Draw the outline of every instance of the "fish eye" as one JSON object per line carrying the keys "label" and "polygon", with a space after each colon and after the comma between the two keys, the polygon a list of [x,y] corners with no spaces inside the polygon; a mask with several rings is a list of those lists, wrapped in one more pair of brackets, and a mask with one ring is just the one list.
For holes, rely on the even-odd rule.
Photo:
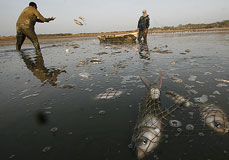
{"label": "fish eye", "polygon": [[142,144],[145,145],[147,144],[148,140],[144,138],[143,140],[142,138]]}
{"label": "fish eye", "polygon": [[221,126],[222,125],[218,122],[215,122],[215,126],[216,128],[220,128]]}

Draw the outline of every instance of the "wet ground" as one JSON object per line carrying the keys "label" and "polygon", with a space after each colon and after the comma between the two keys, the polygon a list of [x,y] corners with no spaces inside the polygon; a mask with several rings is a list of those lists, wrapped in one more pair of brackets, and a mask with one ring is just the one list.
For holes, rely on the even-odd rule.
{"label": "wet ground", "polygon": [[[16,52],[13,45],[5,45],[0,48],[0,104],[0,159],[37,160],[59,160],[66,159],[71,160],[82,159],[87,160],[91,159],[122,160],[136,159],[134,152],[128,147],[138,115],[139,104],[143,101],[146,94],[146,88],[139,79],[139,75],[146,77],[149,81],[153,82],[159,74],[163,72],[163,79],[161,101],[161,105],[164,109],[174,104],[171,100],[165,96],[165,91],[173,91],[190,98],[193,103],[204,103],[217,105],[229,116],[229,32],[204,32],[200,33],[180,33],[154,34],[148,36],[148,46],[139,46],[139,44],[113,45],[100,44],[96,38],[51,41],[42,45],[42,55],[36,55],[31,45],[26,45],[21,53]],[[196,160],[226,160],[229,155],[229,133],[222,135],[216,133],[204,125],[196,108],[185,108],[175,112],[164,121],[163,137],[155,151],[145,159]],[[169,125],[169,120],[179,120],[183,125],[178,129]],[[187,124],[192,124],[194,128],[188,128]]]}

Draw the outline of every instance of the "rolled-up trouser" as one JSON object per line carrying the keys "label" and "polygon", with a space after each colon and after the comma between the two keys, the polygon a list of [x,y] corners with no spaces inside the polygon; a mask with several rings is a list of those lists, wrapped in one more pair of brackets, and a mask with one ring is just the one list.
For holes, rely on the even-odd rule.
{"label": "rolled-up trouser", "polygon": [[143,31],[139,31],[138,38],[138,40],[140,43],[143,36],[144,42],[145,44],[147,41],[147,32]]}
{"label": "rolled-up trouser", "polygon": [[40,47],[37,36],[35,32],[33,27],[31,27],[21,24],[17,24],[16,29],[17,31],[16,40],[17,38],[16,47],[17,50],[21,50],[21,47],[26,37],[28,37],[30,39],[34,46],[36,50],[37,51],[39,52],[40,51]]}

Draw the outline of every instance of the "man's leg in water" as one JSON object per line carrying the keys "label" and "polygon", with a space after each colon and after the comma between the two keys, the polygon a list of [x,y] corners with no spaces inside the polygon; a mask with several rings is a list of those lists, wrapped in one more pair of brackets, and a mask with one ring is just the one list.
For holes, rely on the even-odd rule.
{"label": "man's leg in water", "polygon": [[32,42],[35,48],[36,52],[40,52],[40,50],[41,52],[40,47],[37,36],[34,30],[35,29],[30,28],[26,28],[25,30],[24,28],[24,32],[26,35]]}
{"label": "man's leg in water", "polygon": [[16,42],[16,50],[20,51],[21,49],[21,47],[26,37],[26,36],[18,27],[17,29]]}

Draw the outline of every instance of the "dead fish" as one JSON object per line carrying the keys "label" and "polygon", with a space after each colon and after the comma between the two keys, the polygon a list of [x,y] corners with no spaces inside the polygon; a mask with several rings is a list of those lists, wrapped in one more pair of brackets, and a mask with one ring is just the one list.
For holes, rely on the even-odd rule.
{"label": "dead fish", "polygon": [[98,59],[91,59],[90,62],[94,64],[98,64],[102,63],[102,60]]}
{"label": "dead fish", "polygon": [[229,80],[221,79],[217,78],[214,80],[221,82],[229,83]]}
{"label": "dead fish", "polygon": [[146,104],[140,106],[139,114],[137,123],[136,124],[134,130],[134,134],[133,134],[131,143],[132,143],[137,154],[138,159],[142,159],[143,158],[150,153],[157,147],[161,138],[161,134],[162,124],[160,117],[159,119],[158,109],[159,105],[160,93],[162,82],[162,73],[160,73],[160,75],[158,79],[154,84],[150,84],[144,77],[140,77],[140,78],[146,87],[147,91]]}
{"label": "dead fish", "polygon": [[78,18],[82,20],[84,23],[85,19],[86,18],[81,17],[80,15]]}
{"label": "dead fish", "polygon": [[112,76],[118,74],[118,72],[110,72],[112,73],[107,73],[103,75],[105,76]]}
{"label": "dead fish", "polygon": [[186,107],[190,107],[191,106],[191,102],[187,99],[175,92],[171,91],[167,91],[166,94],[167,96],[172,98],[172,100],[176,103],[174,104],[183,105]]}
{"label": "dead fish", "polygon": [[229,123],[227,119],[227,117],[223,111],[219,107],[212,104],[211,105],[207,104],[200,104],[199,107],[200,112],[205,124],[206,124],[212,129],[216,132],[219,133],[224,134],[228,132],[229,130]]}
{"label": "dead fish", "polygon": [[106,90],[106,91],[97,95],[95,98],[96,100],[101,99],[113,99],[118,97],[122,94],[123,94],[124,91],[120,90],[116,90],[113,88],[109,88],[107,89]]}
{"label": "dead fish", "polygon": [[74,88],[76,86],[70,85],[57,85],[56,88]]}
{"label": "dead fish", "polygon": [[84,24],[79,21],[75,19],[74,18],[74,22],[79,25],[82,26]]}

